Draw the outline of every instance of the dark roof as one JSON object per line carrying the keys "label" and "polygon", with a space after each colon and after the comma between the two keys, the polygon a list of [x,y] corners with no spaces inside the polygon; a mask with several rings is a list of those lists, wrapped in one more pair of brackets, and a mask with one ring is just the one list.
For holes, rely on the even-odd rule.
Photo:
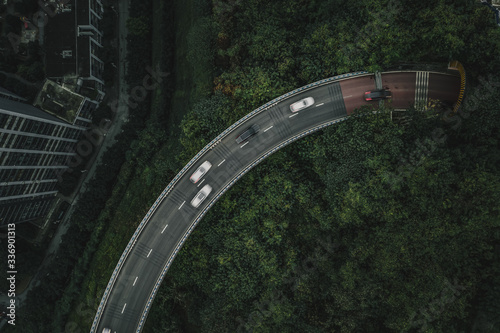
{"label": "dark roof", "polygon": [[[90,41],[89,36],[81,35],[77,38],[78,56],[78,72],[79,76],[84,77],[90,76],[90,64],[89,66],[90,58],[89,60]],[[76,19],[79,25],[89,25],[89,1],[82,2],[80,1],[76,6]],[[93,32],[93,30],[84,30],[87,32]]]}
{"label": "dark roof", "polygon": [[67,124],[67,123],[54,116],[50,115],[50,114],[39,109],[29,104],[24,103],[11,100],[0,97],[0,109],[18,113],[35,117],[48,120],[55,121],[63,124]]}
{"label": "dark roof", "polygon": [[80,3],[76,5],[77,20],[78,24],[83,25],[88,25],[89,23],[89,2],[87,1],[84,2],[80,1]]}
{"label": "dark roof", "polygon": [[[89,5],[88,1],[79,1],[71,0],[66,4],[71,11],[58,13],[54,17],[50,17],[45,28],[46,70],[46,77],[51,78],[62,77],[66,75],[73,75],[83,77],[90,77],[90,35],[97,33],[88,25],[94,25],[99,29],[99,21],[92,14],[93,19],[91,23]],[[64,58],[63,51],[71,51],[72,56]],[[96,7],[95,0],[91,4]]]}
{"label": "dark roof", "polygon": [[[72,10],[68,12],[59,13],[52,17],[48,17],[47,25],[44,28],[44,47],[46,51],[46,73],[47,77],[60,77],[69,74],[77,74],[76,61],[76,19],[73,5],[74,1],[71,1],[72,5]],[[69,50],[73,53],[71,57],[63,58],[62,52]]]}
{"label": "dark roof", "polygon": [[88,36],[80,36],[77,41],[78,49],[78,72],[79,76],[84,77],[90,77],[90,61],[89,57],[90,49],[90,40]]}

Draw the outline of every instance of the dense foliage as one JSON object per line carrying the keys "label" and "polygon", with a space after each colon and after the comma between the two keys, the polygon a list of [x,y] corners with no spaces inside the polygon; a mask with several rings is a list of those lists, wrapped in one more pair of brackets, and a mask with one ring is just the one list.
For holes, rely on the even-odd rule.
{"label": "dense foliage", "polygon": [[[414,113],[411,128],[403,129],[392,123],[386,114],[354,118],[295,144],[276,154],[241,180],[219,202],[204,219],[176,259],[154,310],[162,313],[160,322],[150,323],[151,331],[183,331],[188,323],[197,327],[192,331],[213,332],[253,331],[258,332],[355,332],[391,332],[432,327],[435,332],[461,332],[462,328],[489,327],[491,332],[498,328],[491,286],[498,283],[500,222],[498,201],[500,194],[498,133],[500,122],[500,109],[493,103],[500,95],[496,94],[471,117],[458,134],[448,127]],[[441,127],[448,137],[444,144],[438,144],[431,133]],[[472,124],[478,118],[489,118],[489,123]],[[399,178],[398,168],[402,168],[404,177]],[[481,306],[493,312],[480,312]],[[415,160],[403,165],[403,159]]]}
{"label": "dense foliage", "polygon": [[[21,39],[24,32],[24,22],[19,18],[27,18],[28,22],[32,23],[34,15],[39,9],[37,0],[24,0],[6,5],[6,2],[0,6],[0,16],[2,23],[0,26],[0,70],[18,75],[29,82],[37,82],[39,85],[45,78],[43,59],[43,51],[39,44],[39,41],[21,42]],[[18,88],[13,87],[20,96],[31,98],[31,92],[24,92]],[[15,83],[14,86],[19,86],[22,83]],[[6,81],[5,86],[9,86]],[[14,82],[7,82],[12,84]]]}
{"label": "dense foliage", "polygon": [[[469,72],[469,98],[464,104],[461,115],[449,120],[431,113],[407,112],[411,120],[406,128],[391,122],[388,113],[356,117],[296,143],[271,157],[242,179],[209,212],[177,257],[158,296],[147,327],[147,332],[391,332],[412,331],[447,332],[496,332],[499,328],[498,290],[492,287],[498,283],[500,222],[498,201],[500,197],[499,146],[500,109],[497,104],[500,84],[491,78],[486,85],[478,79],[500,69],[495,57],[500,51],[499,29],[494,26],[491,13],[471,1],[272,1],[214,1],[212,22],[203,19],[204,33],[216,40],[211,59],[218,74],[214,81],[214,94],[196,105],[184,120],[181,160],[187,160],[229,124],[263,103],[298,86],[326,77],[356,70],[376,70],[406,63],[446,62],[452,56],[461,60]],[[206,51],[192,50],[193,59],[209,59]]]}

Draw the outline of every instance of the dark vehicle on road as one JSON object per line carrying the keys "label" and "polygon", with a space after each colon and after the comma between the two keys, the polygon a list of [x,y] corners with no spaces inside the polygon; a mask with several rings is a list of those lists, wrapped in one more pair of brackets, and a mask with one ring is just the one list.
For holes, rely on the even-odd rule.
{"label": "dark vehicle on road", "polygon": [[369,91],[365,92],[365,100],[368,101],[376,101],[384,99],[390,98],[392,95],[390,91],[383,89],[379,89],[381,90],[377,90]]}
{"label": "dark vehicle on road", "polygon": [[253,125],[245,130],[245,131],[236,138],[236,142],[239,144],[240,144],[247,140],[251,137],[259,132],[260,128],[260,126],[256,124]]}

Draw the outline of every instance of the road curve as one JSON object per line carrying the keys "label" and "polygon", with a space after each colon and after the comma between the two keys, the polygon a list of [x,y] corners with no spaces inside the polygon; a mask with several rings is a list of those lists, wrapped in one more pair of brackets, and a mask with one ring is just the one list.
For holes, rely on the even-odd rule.
{"label": "road curve", "polygon": [[[363,97],[365,91],[375,89],[375,74],[360,72],[325,79],[298,89],[279,97],[248,114],[218,136],[191,160],[165,189],[148,212],[137,229],[116,266],[100,304],[90,332],[102,332],[103,328],[110,328],[112,332],[141,332],[156,293],[169,267],[180,248],[191,232],[208,210],[238,179],[268,156],[284,146],[306,135],[345,119],[357,108],[369,104],[378,107],[377,102],[366,102]],[[393,94],[392,104],[393,108],[404,108],[424,102],[430,98],[454,103],[459,96],[460,78],[457,73],[403,71],[381,73],[382,86],[391,90]],[[211,170],[196,184],[190,183],[189,178],[196,168],[207,159],[213,164]],[[234,138],[252,124],[260,125],[260,132],[244,144],[237,144]],[[197,208],[192,207],[190,201],[206,183],[214,188],[207,199]],[[291,113],[289,105],[305,97],[314,97],[315,104],[297,113]]]}

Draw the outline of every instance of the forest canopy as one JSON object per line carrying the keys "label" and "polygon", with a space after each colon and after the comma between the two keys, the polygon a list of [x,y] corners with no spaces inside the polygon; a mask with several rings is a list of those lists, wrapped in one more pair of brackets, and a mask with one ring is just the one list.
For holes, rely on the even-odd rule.
{"label": "forest canopy", "polygon": [[212,57],[199,50],[190,52],[214,63],[214,92],[196,105],[183,121],[181,141],[185,149],[180,159],[186,161],[227,126],[260,105],[294,88],[326,77],[358,70],[384,70],[407,64],[447,63],[451,58],[461,60],[468,72],[468,98],[463,106],[459,127],[437,115],[408,110],[406,127],[391,121],[390,109],[374,116],[360,109],[360,115],[297,142],[273,155],[243,178],[217,202],[190,237],[174,263],[157,298],[146,329],[152,332],[401,332],[405,331],[452,332],[493,332],[499,329],[496,285],[498,281],[500,176],[499,171],[499,89],[484,95],[489,88],[477,79],[499,71],[500,36],[491,12],[473,1],[292,1],[213,1],[211,14],[202,21],[207,40],[213,40]]}

